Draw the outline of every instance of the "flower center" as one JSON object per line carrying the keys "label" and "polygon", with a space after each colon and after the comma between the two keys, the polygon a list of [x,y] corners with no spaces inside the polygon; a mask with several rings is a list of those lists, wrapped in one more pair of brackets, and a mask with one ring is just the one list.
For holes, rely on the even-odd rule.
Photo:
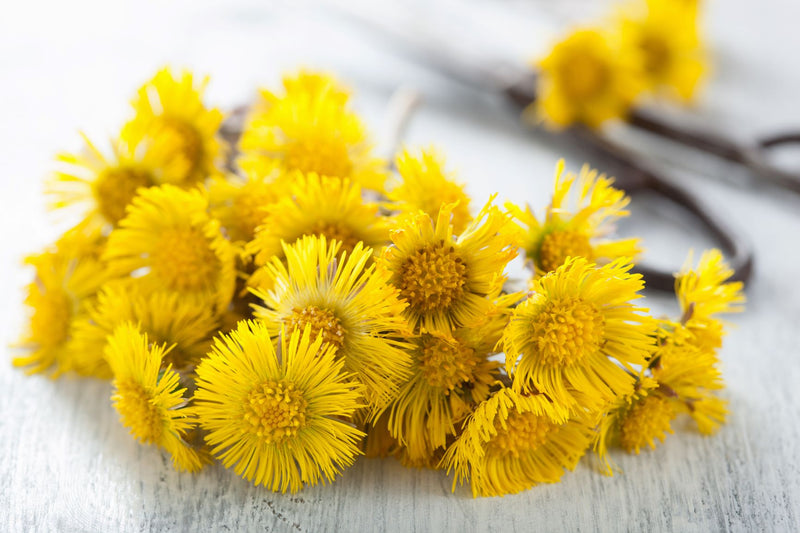
{"label": "flower center", "polygon": [[162,233],[152,254],[152,272],[170,288],[174,290],[194,290],[203,288],[213,283],[215,275],[219,267],[219,261],[211,247],[208,240],[198,227],[174,227],[166,230]]}
{"label": "flower center", "polygon": [[512,412],[507,419],[505,429],[496,421],[497,433],[490,442],[489,449],[499,455],[509,455],[516,457],[523,453],[534,450],[545,444],[551,434],[558,426],[551,421],[545,416],[541,416],[528,412],[523,413]]}
{"label": "flower center", "polygon": [[241,234],[251,240],[255,233],[256,228],[262,224],[267,214],[265,207],[273,203],[276,199],[273,193],[251,187],[244,190],[235,197],[233,205],[236,223]]}
{"label": "flower center", "polygon": [[342,326],[338,318],[330,311],[313,306],[309,306],[301,309],[297,308],[293,309],[292,315],[285,320],[291,331],[298,330],[302,332],[306,326],[311,326],[311,338],[315,340],[317,336],[321,335],[324,342],[332,345],[339,349],[344,345],[345,335],[346,331]]}
{"label": "flower center", "polygon": [[345,178],[351,175],[353,168],[345,143],[335,139],[317,138],[307,138],[293,141],[286,148],[284,164],[290,170],[298,170],[304,172],[313,172],[325,176]]}
{"label": "flower center", "polygon": [[426,313],[445,310],[455,301],[462,297],[467,277],[467,268],[462,259],[457,255],[453,246],[447,246],[441,241],[436,244],[424,247],[408,257],[401,267],[398,286],[402,296],[414,307],[419,311]]}
{"label": "flower center", "polygon": [[351,228],[344,225],[336,221],[330,222],[318,220],[310,230],[304,235],[324,236],[330,242],[336,240],[342,243],[340,253],[344,251],[350,253],[361,239],[355,236]]}
{"label": "flower center", "polygon": [[550,302],[534,317],[532,323],[533,340],[542,363],[553,366],[570,366],[597,352],[603,343],[604,335],[604,319],[597,307],[578,298],[573,297]]}
{"label": "flower center", "polygon": [[150,173],[143,170],[131,167],[119,167],[106,170],[99,177],[96,190],[96,194],[100,213],[110,222],[115,225],[125,216],[125,209],[130,204],[139,188],[151,186],[153,182]]}
{"label": "flower center", "polygon": [[609,72],[606,64],[590,54],[581,54],[573,57],[562,65],[560,75],[565,92],[575,99],[589,98],[597,95],[603,91],[609,82]]}
{"label": "flower center", "polygon": [[655,438],[659,438],[663,440],[665,432],[671,432],[670,423],[675,416],[675,412],[667,400],[659,396],[649,395],[635,404],[626,414],[620,428],[620,444],[628,452],[637,451],[641,448],[650,445]]}
{"label": "flower center", "polygon": [[429,337],[423,341],[422,351],[420,362],[423,373],[429,384],[433,387],[440,387],[448,393],[464,382],[472,381],[474,367],[478,364],[475,350],[457,341],[449,342],[437,337]]}
{"label": "flower center", "polygon": [[644,66],[646,71],[650,74],[657,75],[664,72],[669,64],[671,57],[670,50],[665,40],[654,35],[648,35],[643,37],[639,42],[639,46],[644,55]]}
{"label": "flower center", "polygon": [[545,236],[539,249],[538,258],[539,267],[545,272],[549,272],[555,270],[565,262],[568,257],[583,257],[589,260],[592,260],[592,250],[588,236],[582,233],[568,230],[564,231],[560,231],[556,230],[549,233]]}
{"label": "flower center", "polygon": [[114,396],[117,408],[123,420],[124,425],[130,428],[133,434],[144,443],[150,443],[158,441],[163,431],[163,418],[159,409],[151,400],[150,396],[140,383],[129,381],[116,382],[117,391]]}
{"label": "flower center", "polygon": [[190,184],[201,180],[205,178],[202,172],[201,165],[204,150],[202,137],[195,127],[182,119],[173,117],[164,116],[159,119],[158,136],[154,144],[167,151],[165,155],[174,171],[169,173],[178,178],[176,182],[184,184]]}
{"label": "flower center", "polygon": [[71,298],[61,289],[43,291],[36,285],[27,301],[34,310],[30,324],[33,339],[38,343],[45,346],[54,347],[59,345],[67,339],[72,310]]}
{"label": "flower center", "polygon": [[285,440],[296,436],[306,423],[306,417],[305,412],[307,404],[301,392],[295,388],[294,384],[285,380],[278,381],[268,381],[253,388],[244,400],[244,420],[249,431],[267,444],[279,444]]}

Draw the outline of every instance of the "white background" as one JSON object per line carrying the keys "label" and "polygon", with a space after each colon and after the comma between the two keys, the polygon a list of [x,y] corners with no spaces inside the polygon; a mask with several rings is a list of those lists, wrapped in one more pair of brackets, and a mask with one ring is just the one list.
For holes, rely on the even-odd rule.
{"label": "white background", "polygon": [[[800,531],[800,362],[800,250],[800,197],[763,187],[747,187],[744,173],[729,165],[697,158],[658,143],[639,143],[646,156],[713,204],[756,249],[757,262],[746,314],[736,317],[722,354],[733,416],[713,439],[679,432],[654,452],[617,457],[625,475],[606,479],[582,464],[561,483],[503,498],[472,500],[465,490],[450,494],[450,480],[441,473],[403,469],[393,460],[361,460],[332,486],[309,489],[293,497],[255,488],[217,465],[196,476],[175,473],[158,450],[138,446],[119,423],[110,405],[108,384],[74,379],[28,378],[10,366],[11,352],[4,347],[0,366],[0,531],[276,530],[507,531],[554,530]],[[313,6],[248,2],[6,2],[0,17],[0,296],[0,340],[4,346],[17,338],[24,324],[23,289],[32,274],[20,266],[20,258],[54,239],[67,222],[45,211],[41,185],[56,152],[80,148],[79,128],[97,140],[111,136],[129,113],[127,103],[136,88],[162,65],[186,66],[212,77],[208,98],[225,109],[247,101],[258,85],[274,84],[283,71],[303,65],[334,71],[356,91],[356,104],[373,131],[380,137],[389,96],[400,86],[416,87],[426,98],[404,139],[410,144],[435,144],[447,153],[450,165],[478,200],[497,190],[501,196],[545,206],[555,161],[563,154],[529,136],[500,103],[450,82],[376,44],[374,37]],[[742,139],[800,125],[800,4],[795,0],[743,1],[708,2],[706,24],[715,69],[696,111],[699,123]],[[572,21],[590,21],[608,12],[603,3],[585,0],[476,2],[420,2],[364,3],[372,11],[438,27],[471,48],[518,63],[543,50]],[[643,198],[636,198],[633,219],[620,230],[645,236],[649,259],[677,269],[689,248],[709,245],[683,215]],[[666,298],[648,294],[648,302],[658,310],[671,308]],[[568,165],[576,170],[583,161],[570,157]]]}

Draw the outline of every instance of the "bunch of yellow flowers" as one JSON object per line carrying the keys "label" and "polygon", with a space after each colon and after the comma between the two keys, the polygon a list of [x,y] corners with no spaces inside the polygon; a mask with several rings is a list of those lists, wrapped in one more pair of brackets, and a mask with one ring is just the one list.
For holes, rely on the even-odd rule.
{"label": "bunch of yellow flowers", "polygon": [[[634,453],[664,437],[676,415],[688,413],[702,433],[710,433],[725,419],[726,403],[714,394],[722,385],[717,354],[724,331],[717,315],[741,309],[742,285],[726,281],[732,274],[717,251],[706,252],[695,269],[690,263],[675,279],[682,315],[676,320],[652,318],[637,302],[645,283],[631,271],[639,247],[636,239],[614,240],[609,233],[614,221],[627,214],[628,197],[607,177],[585,167],[577,177],[559,163],[552,200],[540,219],[526,206],[487,204],[473,211],[463,185],[455,182],[435,150],[403,151],[392,168],[374,154],[363,123],[350,106],[350,93],[329,76],[305,71],[284,79],[282,92],[262,91],[250,111],[237,146],[229,146],[219,137],[223,114],[202,101],[206,80],[164,69],[137,92],[131,118],[107,153],[88,141],[84,153],[59,155],[60,167],[48,185],[55,207],[79,209],[82,221],[46,250],[27,259],[36,272],[25,302],[33,310],[16,365],[55,376],[70,374],[113,380],[112,403],[134,438],[165,450],[178,470],[195,471],[216,460],[251,482],[282,492],[331,481],[360,456],[396,456],[407,465],[455,471],[455,483],[469,480],[474,495],[502,495],[560,479],[591,448],[611,473],[606,451],[615,445]],[[527,292],[507,291],[507,264],[524,254],[533,273]]]}
{"label": "bunch of yellow flowers", "polygon": [[533,111],[537,118],[556,128],[579,123],[595,128],[612,119],[626,117],[632,107],[640,98],[650,95],[675,99],[686,103],[691,102],[707,68],[707,60],[698,29],[698,0],[639,0],[621,11],[611,23],[602,27],[577,29],[555,45],[546,57],[539,61],[538,100]]}

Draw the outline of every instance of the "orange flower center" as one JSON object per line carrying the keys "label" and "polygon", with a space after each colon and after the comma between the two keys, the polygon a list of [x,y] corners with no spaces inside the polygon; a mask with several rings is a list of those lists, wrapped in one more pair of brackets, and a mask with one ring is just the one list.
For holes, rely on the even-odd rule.
{"label": "orange flower center", "polygon": [[676,415],[668,400],[656,395],[650,395],[636,402],[625,415],[620,428],[620,444],[626,451],[638,453],[640,448],[648,446],[655,448],[654,439],[664,440],[665,432],[672,432],[670,425],[671,421]]}
{"label": "orange flower center", "polygon": [[339,349],[344,345],[346,331],[342,326],[340,321],[333,313],[328,310],[313,306],[309,306],[301,309],[297,308],[293,310],[292,315],[285,320],[291,331],[298,330],[302,332],[306,326],[310,326],[312,340],[321,335],[324,342],[332,345]]}
{"label": "orange flower center", "polygon": [[561,82],[566,93],[575,99],[584,99],[596,96],[604,91],[609,82],[610,75],[608,67],[602,60],[588,53],[576,55],[562,65],[560,73]]}
{"label": "orange flower center", "polygon": [[152,177],[149,172],[132,167],[118,167],[106,170],[98,178],[95,192],[100,213],[110,222],[115,225],[124,217],[126,208],[136,195],[139,188],[152,186],[153,182]]}
{"label": "orange flower center", "polygon": [[437,337],[428,337],[423,341],[422,352],[420,359],[420,363],[422,371],[429,384],[433,387],[440,387],[448,393],[463,383],[471,381],[473,376],[473,372],[478,362],[478,358],[475,350],[455,340],[449,342]]}
{"label": "orange flower center", "polygon": [[307,403],[300,391],[296,389],[294,383],[284,380],[278,381],[268,381],[254,387],[244,400],[244,420],[250,432],[267,444],[278,444],[288,439],[296,436],[306,423],[306,409]]}
{"label": "orange flower center", "polygon": [[453,246],[447,246],[443,241],[418,250],[407,258],[400,269],[398,287],[402,296],[417,310],[424,313],[447,310],[451,305],[462,297],[467,279],[467,268],[463,261],[457,254]]}
{"label": "orange flower center", "polygon": [[571,297],[556,301],[550,301],[544,307],[532,320],[532,335],[538,356],[545,364],[553,366],[569,366],[575,364],[596,353],[603,344],[605,324],[603,315],[596,306],[576,297]]}
{"label": "orange flower center", "polygon": [[207,287],[214,282],[220,263],[213,250],[208,239],[199,228],[190,226],[170,228],[162,232],[151,258],[152,273],[165,283],[168,288],[175,290],[195,290]]}
{"label": "orange flower center", "polygon": [[541,270],[545,272],[550,272],[555,270],[565,262],[568,257],[581,257],[591,260],[593,255],[591,245],[588,236],[579,232],[566,230],[562,231],[557,230],[549,233],[544,237],[538,252],[538,265]]}
{"label": "orange flower center", "polygon": [[552,433],[558,426],[545,416],[540,416],[529,412],[521,413],[514,411],[509,416],[503,428],[499,422],[495,422],[497,433],[489,443],[489,449],[499,455],[509,455],[516,457],[523,453],[535,450],[545,444]]}
{"label": "orange flower center", "polygon": [[150,396],[141,384],[131,381],[116,382],[116,391],[113,398],[125,426],[130,428],[133,434],[144,443],[152,443],[157,442],[163,433],[164,425],[162,414],[160,410],[151,400]]}

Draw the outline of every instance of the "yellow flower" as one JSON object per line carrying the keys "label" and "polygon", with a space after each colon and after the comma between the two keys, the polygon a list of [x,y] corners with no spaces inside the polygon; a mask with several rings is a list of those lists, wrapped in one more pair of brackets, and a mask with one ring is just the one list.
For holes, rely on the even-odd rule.
{"label": "yellow flower", "polygon": [[535,390],[550,396],[555,403],[568,408],[578,407],[599,408],[616,396],[630,390],[633,386],[632,365],[643,365],[652,348],[653,341],[650,335],[655,328],[645,309],[630,303],[642,296],[638,292],[645,287],[640,275],[628,273],[633,266],[623,258],[599,268],[581,257],[570,260],[553,272],[535,280],[527,300],[515,308],[503,336],[507,371],[514,372],[514,389],[525,391]]}
{"label": "yellow flower", "polygon": [[76,371],[81,374],[105,378],[110,376],[110,369],[102,356],[109,336],[121,324],[130,322],[138,325],[138,330],[147,335],[151,342],[170,346],[170,350],[164,355],[164,364],[169,364],[178,370],[189,369],[205,355],[210,345],[210,340],[218,325],[218,319],[210,308],[182,298],[176,293],[142,291],[138,286],[128,283],[109,283],[101,290],[96,301],[89,305],[85,317],[77,321],[73,328],[74,363]]}
{"label": "yellow flower", "polygon": [[633,390],[616,398],[602,415],[594,439],[594,450],[601,461],[604,473],[611,475],[613,471],[612,465],[607,456],[608,450],[613,447],[622,447],[626,452],[638,454],[641,448],[649,447],[654,450],[657,440],[664,442],[667,433],[672,433],[671,423],[678,413],[671,398],[665,396],[659,389],[659,382],[649,377],[640,374]]}
{"label": "yellow flower", "polygon": [[698,32],[696,3],[671,0],[647,0],[638,12],[628,11],[621,19],[619,29],[623,47],[637,54],[641,63],[641,70],[648,85],[658,92],[663,93],[689,101],[693,98],[700,81],[707,70],[707,62]]}
{"label": "yellow flower", "polygon": [[118,326],[109,338],[105,353],[114,376],[114,392],[111,398],[123,424],[137,440],[145,444],[152,444],[167,451],[171,456],[176,470],[195,471],[202,469],[204,457],[186,442],[187,435],[197,424],[190,410],[185,408],[187,401],[182,394],[187,390],[181,387],[178,374],[168,366],[162,369],[162,361],[167,347],[149,344],[147,335],[140,333],[136,327],[129,323]]}
{"label": "yellow flower", "polygon": [[682,313],[680,321],[682,326],[688,329],[694,335],[696,344],[709,350],[713,350],[721,347],[724,333],[724,323],[718,319],[718,315],[743,311],[745,299],[742,282],[732,282],[728,281],[734,272],[727,264],[719,250],[713,249],[704,252],[696,268],[692,268],[693,258],[691,252],[681,272],[676,277],[675,290]]}
{"label": "yellow flower", "polygon": [[727,413],[727,401],[717,397],[715,392],[724,388],[717,355],[714,347],[703,346],[690,331],[677,324],[663,324],[659,331],[659,345],[650,363],[653,376],[669,394],[676,411],[688,413],[696,423],[701,434],[713,434],[725,420]]}
{"label": "yellow flower", "polygon": [[[326,73],[305,70],[301,69],[296,74],[284,76],[282,80],[286,96],[290,97],[316,99],[323,98],[336,102],[343,107],[347,104],[350,96],[350,91],[339,83],[334,77]],[[262,94],[263,98],[262,103],[268,104],[281,99],[269,91],[263,90]]]}
{"label": "yellow flower", "polygon": [[217,338],[211,353],[197,368],[196,410],[202,428],[207,431],[206,441],[227,468],[232,468],[246,479],[275,491],[299,491],[304,484],[313,485],[330,481],[359,454],[358,443],[364,434],[345,421],[360,407],[360,389],[342,369],[344,362],[335,357],[333,346],[322,346],[322,338],[311,341],[311,327],[281,337],[278,356],[274,348],[270,331],[260,322],[242,321],[234,332]]}
{"label": "yellow flower", "polygon": [[223,228],[233,242],[249,242],[254,238],[257,227],[263,224],[267,214],[267,208],[278,201],[289,192],[283,181],[274,179],[268,174],[255,173],[251,171],[246,171],[244,179],[236,175],[230,175],[213,179],[209,186],[209,197],[210,209],[212,216],[219,220]]}
{"label": "yellow flower", "polygon": [[540,394],[522,395],[508,388],[501,388],[479,406],[467,421],[462,435],[448,450],[442,461],[447,469],[456,471],[453,487],[469,479],[473,496],[501,496],[520,492],[540,483],[553,483],[559,481],[565,470],[573,470],[589,445],[592,432],[588,417],[584,413],[567,420],[554,421],[550,409],[550,402]]}
{"label": "yellow flower", "polygon": [[47,184],[47,192],[53,197],[52,208],[74,207],[82,210],[84,219],[89,223],[116,225],[125,214],[125,210],[140,189],[155,185],[157,181],[155,163],[138,149],[138,145],[122,138],[112,143],[112,153],[107,155],[97,148],[87,137],[83,136],[87,149],[81,154],[61,153],[57,158],[62,170],[57,170]]}
{"label": "yellow flower", "polygon": [[470,199],[463,185],[450,180],[445,170],[443,157],[432,149],[426,149],[416,154],[406,150],[397,156],[396,165],[402,181],[388,193],[389,200],[395,203],[390,208],[398,210],[402,213],[413,213],[423,211],[432,217],[436,217],[442,204],[453,204],[452,222],[456,235],[463,231],[472,218],[469,209]]}
{"label": "yellow flower", "polygon": [[31,310],[27,331],[20,340],[17,346],[29,351],[28,355],[17,357],[12,361],[15,366],[28,367],[27,373],[35,373],[52,370],[54,378],[66,371],[73,370],[76,353],[72,345],[71,330],[76,321],[85,315],[87,304],[107,278],[106,265],[98,259],[104,242],[98,231],[86,232],[84,227],[76,227],[68,232],[47,251],[27,258],[26,263],[34,267],[36,274],[35,279],[27,288],[25,303]]}
{"label": "yellow flower", "polygon": [[[583,257],[589,261],[602,264],[621,257],[633,257],[639,253],[638,239],[611,240],[604,238],[611,232],[616,221],[630,213],[626,209],[630,199],[624,192],[613,187],[613,180],[584,165],[579,176],[564,172],[564,161],[560,159],[557,165],[553,197],[541,223],[528,206],[524,211],[510,202],[505,205],[525,229],[525,255],[531,262],[538,276],[554,270],[563,264],[568,257]],[[570,202],[570,195],[576,191],[577,198]]]}
{"label": "yellow flower", "polygon": [[435,223],[431,216],[423,212],[407,216],[390,234],[394,245],[385,248],[379,260],[380,267],[391,273],[391,283],[399,289],[401,297],[409,303],[404,314],[412,326],[430,332],[448,333],[456,328],[473,326],[485,320],[493,306],[492,300],[499,295],[505,280],[504,267],[518,254],[517,243],[519,236],[508,218],[489,201],[472,223],[456,239],[450,222],[453,205],[442,205]]}
{"label": "yellow flower", "polygon": [[642,85],[636,66],[636,56],[629,49],[617,49],[601,31],[589,29],[576,31],[554,46],[549,55],[539,63],[538,98],[534,108],[539,119],[556,128],[582,123],[593,128],[598,127],[609,119],[625,118],[635,98],[641,93]]}
{"label": "yellow flower", "polygon": [[404,446],[408,461],[423,461],[432,457],[437,449],[446,447],[447,439],[457,434],[457,426],[477,405],[488,397],[490,387],[498,380],[500,363],[489,358],[498,352],[495,347],[508,320],[508,310],[498,309],[483,327],[458,329],[449,334],[423,332],[413,340],[411,378],[401,389],[397,399],[391,406],[391,417],[388,423],[391,434]]}
{"label": "yellow flower", "polygon": [[344,369],[364,384],[367,399],[372,406],[380,410],[396,397],[399,386],[408,376],[409,356],[405,350],[406,344],[400,340],[409,333],[402,315],[404,304],[397,297],[397,291],[387,283],[387,274],[376,272],[374,265],[367,266],[372,256],[372,250],[358,243],[350,253],[340,253],[340,244],[336,241],[328,243],[325,237],[303,237],[294,246],[284,245],[286,263],[275,258],[267,268],[269,290],[255,290],[254,294],[263,300],[263,305],[254,306],[256,317],[262,319],[273,338],[284,331],[288,334],[310,327],[314,338],[319,334],[344,364]]}
{"label": "yellow flower", "polygon": [[302,237],[311,235],[324,236],[330,241],[336,240],[342,243],[342,251],[352,251],[357,243],[362,242],[365,246],[379,249],[388,242],[388,226],[380,215],[378,204],[364,202],[361,195],[361,188],[349,180],[343,180],[321,176],[312,173],[297,181],[292,188],[292,194],[284,196],[281,200],[270,206],[262,225],[256,230],[255,238],[247,246],[246,251],[255,256],[256,265],[263,265],[271,261],[273,257],[283,257],[282,242],[292,244]]}
{"label": "yellow flower", "polygon": [[133,280],[145,291],[165,291],[174,292],[195,302],[213,305],[216,312],[224,311],[231,299],[235,282],[235,250],[221,233],[219,223],[207,215],[208,202],[205,194],[199,190],[183,190],[171,185],[164,185],[142,191],[134,200],[120,226],[110,234],[104,258],[108,260],[110,273],[116,276],[133,275]]}
{"label": "yellow flower", "polygon": [[198,82],[189,71],[175,73],[166,68],[157,72],[155,76],[141,87],[132,103],[136,116],[124,126],[122,136],[131,141],[142,144],[148,159],[155,162],[160,173],[161,182],[184,186],[189,186],[201,182],[218,172],[217,165],[222,155],[222,146],[216,136],[223,118],[220,110],[207,108],[203,102],[203,94],[208,81],[207,77]]}
{"label": "yellow flower", "polygon": [[243,166],[250,160],[261,159],[272,162],[284,173],[296,171],[350,179],[366,188],[382,191],[386,175],[385,162],[372,155],[372,148],[361,119],[346,107],[346,93],[337,87],[335,83],[322,77],[311,77],[307,75],[285,81],[287,89],[286,96],[280,97],[266,90],[261,90],[261,99],[255,106],[246,124],[240,143]]}

